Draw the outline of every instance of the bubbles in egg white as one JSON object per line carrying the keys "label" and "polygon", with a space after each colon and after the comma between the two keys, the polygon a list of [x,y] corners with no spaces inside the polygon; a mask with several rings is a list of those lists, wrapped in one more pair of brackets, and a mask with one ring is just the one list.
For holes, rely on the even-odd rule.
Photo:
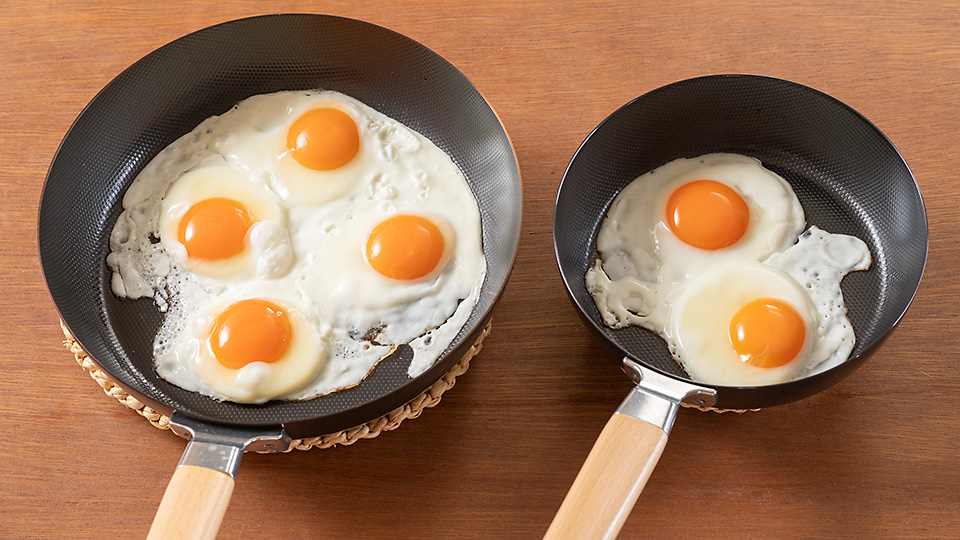
{"label": "bubbles in egg white", "polygon": [[[123,197],[124,211],[112,232],[108,260],[115,295],[128,298],[153,297],[166,316],[154,345],[158,374],[177,385],[221,399],[256,403],[272,399],[304,399],[355,386],[400,343],[408,343],[415,355],[407,373],[413,378],[430,367],[459,333],[477,301],[486,270],[482,251],[479,207],[464,177],[450,158],[429,140],[356,100],[335,92],[283,92],[249,98],[222,115],[210,118],[163,150],[143,169]],[[199,369],[194,351],[213,314],[229,299],[259,297],[278,299],[308,321],[318,343],[313,360],[298,364],[306,383],[281,389],[267,382],[273,367],[260,363],[249,370]],[[182,247],[169,239],[183,210],[167,211],[193,200],[197,182],[191,179],[206,170],[214,175],[240,173],[241,179],[221,196],[237,199],[267,217],[250,227],[247,237],[249,252],[225,270],[199,273],[196,264],[184,263]],[[369,229],[387,217],[406,212],[434,218],[445,234],[445,265],[422,280],[406,282],[388,279],[373,272],[362,258]],[[348,113],[357,123],[361,137],[360,151],[349,164],[331,171],[309,171],[284,155],[287,127],[299,114],[315,107],[334,107]],[[376,334],[375,343],[361,338]]]}
{"label": "bubbles in egg white", "polygon": [[775,253],[763,262],[787,273],[802,286],[811,299],[818,316],[814,349],[811,353],[813,360],[805,368],[807,374],[815,374],[834,367],[847,359],[855,346],[855,336],[853,328],[847,316],[840,284],[844,276],[853,271],[867,270],[870,266],[872,259],[869,249],[864,241],[853,236],[829,233],[816,227],[812,227],[801,235],[797,243],[781,253]]}
{"label": "bubbles in egg white", "polygon": [[[867,269],[872,261],[866,243],[854,237],[829,233],[813,227],[798,238],[804,222],[802,207],[788,183],[750,157],[727,154],[712,154],[690,159],[678,159],[637,178],[615,198],[598,234],[599,258],[587,272],[584,281],[606,325],[615,328],[641,326],[659,334],[667,342],[669,350],[693,380],[719,385],[754,386],[778,383],[827,369],[847,359],[856,341],[841,294],[840,281],[849,271]],[[748,229],[741,240],[726,249],[703,250],[687,245],[672,234],[665,222],[665,204],[671,193],[684,183],[702,179],[716,180],[734,188],[747,202],[750,213]],[[731,318],[748,300],[764,297],[778,298],[795,307],[805,321],[808,342],[795,360],[780,368],[758,368],[743,362],[731,347],[728,331]]]}

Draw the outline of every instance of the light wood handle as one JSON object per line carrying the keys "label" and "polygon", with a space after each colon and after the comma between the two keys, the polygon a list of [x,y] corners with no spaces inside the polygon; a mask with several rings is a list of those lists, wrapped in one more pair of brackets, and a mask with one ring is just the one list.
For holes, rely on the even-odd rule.
{"label": "light wood handle", "polygon": [[657,463],[667,440],[667,434],[658,427],[624,414],[615,414],[610,418],[593,447],[544,537],[545,540],[587,540],[616,538]]}
{"label": "light wood handle", "polygon": [[234,486],[234,479],[226,473],[202,467],[184,465],[176,469],[165,492],[146,540],[211,540],[215,538],[230,500]]}

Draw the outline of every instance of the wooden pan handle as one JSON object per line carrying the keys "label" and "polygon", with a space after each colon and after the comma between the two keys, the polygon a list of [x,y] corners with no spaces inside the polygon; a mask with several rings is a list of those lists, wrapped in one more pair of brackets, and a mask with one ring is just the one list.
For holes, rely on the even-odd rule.
{"label": "wooden pan handle", "polygon": [[175,470],[165,492],[147,538],[149,540],[181,539],[186,540],[211,540],[215,538],[229,503],[234,487],[234,479],[227,473],[203,467],[182,465]]}
{"label": "wooden pan handle", "polygon": [[613,539],[617,536],[658,461],[667,441],[667,434],[660,428],[644,421],[624,414],[614,414],[603,429],[544,537],[545,540],[576,540]]}

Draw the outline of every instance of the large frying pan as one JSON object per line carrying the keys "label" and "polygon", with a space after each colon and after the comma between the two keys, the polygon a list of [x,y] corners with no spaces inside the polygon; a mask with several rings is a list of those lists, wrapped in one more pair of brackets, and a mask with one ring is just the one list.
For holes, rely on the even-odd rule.
{"label": "large frying pan", "polygon": [[[874,125],[848,106],[816,90],[780,79],[741,75],[719,75],[680,81],[643,95],[611,114],[584,141],[567,168],[558,191],[554,217],[554,241],[559,267],[570,296],[589,330],[637,385],[605,427],[549,529],[546,538],[611,538],[616,536],[658,460],[680,404],[729,409],[767,407],[804,398],[835,384],[863,363],[902,318],[918,287],[927,254],[927,223],[922,199],[912,173],[894,146]],[[787,383],[760,387],[723,387],[693,382],[670,355],[665,343],[652,332],[633,327],[617,330],[606,327],[584,283],[585,272],[598,256],[595,239],[608,207],[619,191],[640,175],[676,158],[696,156],[712,152],[730,152],[754,156],[786,179],[798,195],[808,223],[831,232],[854,235],[866,241],[874,258],[871,270],[849,274],[843,281],[843,296],[858,340],[849,361],[829,370]]]}
{"label": "large frying pan", "polygon": [[[431,50],[395,32],[356,20],[320,15],[277,15],[238,20],[201,30],[161,47],[120,74],[93,99],[67,133],[50,168],[39,208],[39,251],[46,282],[61,317],[83,348],[122,388],[146,404],[169,416],[175,432],[191,439],[154,522],[153,534],[183,537],[199,532],[190,519],[207,519],[206,534],[215,535],[233,487],[233,477],[243,450],[284,451],[292,439],[322,435],[362,424],[409,402],[449,370],[479,337],[506,282],[514,260],[519,238],[521,207],[520,175],[512,146],[496,114],[474,86],[456,68]],[[222,113],[250,95],[279,91],[318,88],[336,90],[354,97],[423,134],[454,158],[480,203],[484,255],[488,266],[479,301],[462,331],[434,366],[413,380],[406,376],[411,354],[402,347],[355,388],[307,401],[245,405],[217,401],[173,386],[158,377],[152,368],[151,343],[163,317],[151,300],[118,300],[110,291],[106,259],[109,234],[121,210],[123,191],[156,153],[208,117]],[[198,488],[205,481],[210,490]]]}

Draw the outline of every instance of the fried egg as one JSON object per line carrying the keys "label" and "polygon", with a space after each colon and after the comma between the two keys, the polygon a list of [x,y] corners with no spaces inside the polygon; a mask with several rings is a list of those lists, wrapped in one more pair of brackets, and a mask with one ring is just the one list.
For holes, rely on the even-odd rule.
{"label": "fried egg", "polygon": [[320,205],[365,190],[372,179],[389,168],[389,162],[400,159],[400,154],[414,155],[424,143],[419,136],[350,97],[334,92],[300,92],[286,94],[282,100],[275,94],[255,96],[243,102],[244,109],[255,113],[243,119],[244,127],[225,139],[218,149],[230,160],[244,163],[253,175],[267,178],[274,190],[283,198],[297,205]]}
{"label": "fried egg", "polygon": [[173,183],[161,202],[159,221],[159,239],[161,244],[179,266],[202,275],[223,279],[241,279],[253,276],[274,277],[284,274],[292,264],[292,252],[286,220],[286,212],[273,193],[265,185],[250,180],[244,171],[226,164],[215,164],[197,168],[185,174]]}
{"label": "fried egg", "polygon": [[682,289],[664,334],[675,355],[692,379],[730,386],[755,386],[788,381],[807,359],[814,335],[816,312],[811,299],[799,284],[783,271],[757,262],[745,262],[719,266],[699,276]]}
{"label": "fried egg", "polygon": [[751,157],[712,153],[698,158],[676,160],[636,179],[615,198],[597,236],[600,257],[586,273],[585,282],[606,325],[616,329],[635,324],[655,332],[665,340],[672,355],[694,381],[731,386],[760,386],[788,381],[846,361],[856,341],[841,294],[840,281],[849,271],[868,269],[871,259],[866,243],[854,237],[829,233],[813,227],[797,238],[804,222],[802,209],[789,184]]}
{"label": "fried egg", "polygon": [[445,177],[425,176],[412,183],[401,177],[379,179],[380,186],[363,199],[342,207],[324,219],[305,223],[300,238],[317,244],[316,256],[308,257],[300,269],[300,281],[309,296],[324,299],[319,308],[336,326],[381,344],[405,343],[442,324],[454,311],[461,300],[469,298],[475,285],[482,277],[482,249],[479,231],[463,225],[463,215],[470,215],[465,198],[456,188],[462,184]]}
{"label": "fried egg", "polygon": [[603,260],[603,267],[613,280],[632,275],[645,283],[680,284],[717,264],[748,260],[761,260],[795,242],[804,225],[804,212],[790,185],[778,175],[762,167],[759,161],[751,157],[732,154],[709,154],[695,158],[674,160],[637,178],[620,192],[611,205],[597,239],[597,246]]}
{"label": "fried egg", "polygon": [[[193,295],[177,303],[174,314],[163,327],[155,344],[156,370],[161,377],[181,387],[223,399],[248,403],[261,403],[299,390],[314,380],[329,359],[330,348],[325,339],[325,331],[314,316],[299,306],[301,302],[277,283],[252,282],[214,296]],[[185,287],[180,293],[191,294]]]}
{"label": "fried egg", "polygon": [[[112,289],[118,297],[152,296],[166,316],[153,347],[158,375],[184,388],[220,399],[253,403],[276,399],[306,399],[358,385],[382,359],[404,345],[415,353],[407,373],[414,378],[433,364],[463,327],[477,301],[486,271],[478,204],[464,176],[452,159],[428,139],[356,100],[335,92],[283,92],[251,97],[220,116],[208,119],[160,153],[137,177],[124,196],[124,210],[113,231],[107,263],[112,271]],[[218,346],[227,324],[220,321],[245,320],[239,346]],[[262,359],[280,348],[287,352],[271,362]],[[257,314],[249,317],[232,314],[241,308]],[[225,359],[235,349],[244,360]],[[282,325],[268,314],[284,313]],[[282,348],[274,334],[288,336]]]}

